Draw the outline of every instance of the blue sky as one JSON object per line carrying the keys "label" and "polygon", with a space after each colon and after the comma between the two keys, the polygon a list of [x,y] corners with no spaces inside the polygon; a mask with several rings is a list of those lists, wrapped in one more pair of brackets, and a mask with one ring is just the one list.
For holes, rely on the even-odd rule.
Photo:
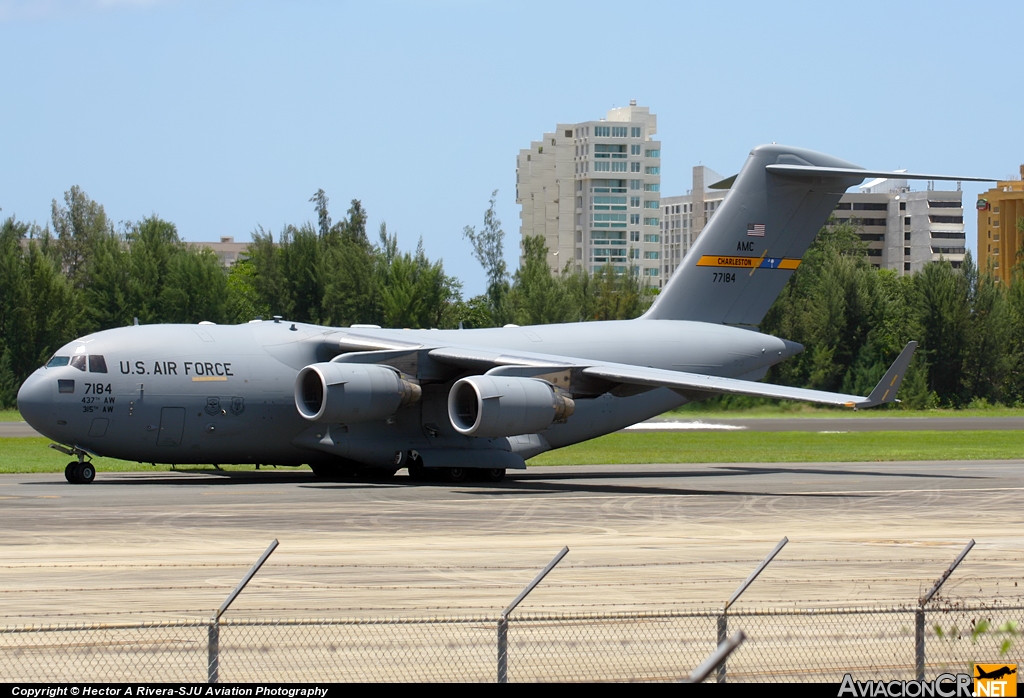
{"label": "blue sky", "polygon": [[[122,0],[0,1],[0,215],[47,223],[52,200],[77,183],[118,222],[155,214],[174,222],[187,240],[246,239],[258,224],[277,233],[284,224],[314,219],[309,197],[323,187],[335,219],[342,217],[351,198],[362,199],[373,234],[383,219],[407,249],[422,236],[427,253],[464,281],[466,295],[483,292],[485,279],[461,233],[465,224],[480,225],[491,190],[496,189],[510,267],[517,266],[518,208],[514,201],[516,153],[557,123],[595,119],[634,98],[659,116],[664,195],[686,193],[692,165],[702,163],[726,175],[738,170],[752,145],[773,141],[818,149],[871,168],[907,168],[921,172],[1007,177],[1024,161],[1024,91],[1020,90],[1022,3],[869,2],[714,3],[538,2],[213,2]],[[976,243],[976,219],[967,209],[968,246]],[[967,206],[985,186],[964,184]]]}

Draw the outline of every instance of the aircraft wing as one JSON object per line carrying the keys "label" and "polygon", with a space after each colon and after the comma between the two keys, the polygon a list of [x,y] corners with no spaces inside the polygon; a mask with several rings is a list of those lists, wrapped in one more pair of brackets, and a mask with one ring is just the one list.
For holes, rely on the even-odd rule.
{"label": "aircraft wing", "polygon": [[649,388],[666,387],[684,394],[706,395],[711,394],[735,394],[804,401],[855,408],[869,408],[895,401],[897,392],[918,343],[911,340],[906,346],[868,397],[782,386],[731,378],[614,363],[588,363],[563,357],[538,355],[521,356],[511,353],[450,347],[437,348],[429,351],[431,357],[443,362],[479,369],[486,365],[494,367],[486,372],[491,375],[509,375],[546,377],[565,371],[578,373],[584,378],[617,385],[641,386]]}
{"label": "aircraft wing", "polygon": [[903,350],[869,396],[865,397],[791,387],[699,374],[669,371],[642,367],[601,365],[584,368],[583,374],[615,382],[671,388],[684,394],[688,392],[721,394],[734,394],[803,401],[857,408],[869,408],[894,401],[900,384],[918,343],[911,341]]}

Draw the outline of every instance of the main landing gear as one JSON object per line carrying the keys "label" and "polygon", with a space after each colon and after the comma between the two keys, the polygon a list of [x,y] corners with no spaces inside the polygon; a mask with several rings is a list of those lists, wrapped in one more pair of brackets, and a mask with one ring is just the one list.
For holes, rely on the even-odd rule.
{"label": "main landing gear", "polygon": [[421,482],[435,480],[452,483],[459,483],[471,480],[490,482],[500,482],[505,478],[506,470],[502,468],[494,468],[488,469],[453,467],[449,468],[428,468],[423,465],[422,460],[418,453],[412,451],[406,467],[411,480]]}

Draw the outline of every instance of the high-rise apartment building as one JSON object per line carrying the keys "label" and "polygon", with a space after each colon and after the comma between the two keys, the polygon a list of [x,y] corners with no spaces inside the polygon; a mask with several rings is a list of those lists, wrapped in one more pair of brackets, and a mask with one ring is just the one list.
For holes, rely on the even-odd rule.
{"label": "high-rise apartment building", "polygon": [[1021,179],[998,181],[996,186],[979,196],[977,204],[978,222],[978,262],[981,270],[991,270],[994,275],[1008,285],[1012,278],[1013,269],[1019,260],[1017,256],[1024,242],[1024,165],[1020,166]]}
{"label": "high-rise apartment building", "polygon": [[653,287],[659,287],[665,279],[662,264],[660,176],[661,143],[652,139],[657,130],[656,116],[631,100],[630,106],[610,110],[605,119],[571,124],[561,124],[518,154],[516,202],[521,205],[521,238],[543,235],[548,248],[548,263],[554,273],[568,265],[593,272],[610,263],[617,274],[630,272],[647,278]]}

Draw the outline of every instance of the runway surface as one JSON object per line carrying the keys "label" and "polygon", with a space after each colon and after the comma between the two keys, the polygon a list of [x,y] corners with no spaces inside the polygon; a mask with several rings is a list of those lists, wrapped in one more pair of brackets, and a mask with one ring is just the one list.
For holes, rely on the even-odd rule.
{"label": "runway surface", "polygon": [[776,418],[723,419],[713,418],[692,418],[682,419],[675,416],[659,418],[635,425],[626,430],[663,431],[690,430],[700,431],[739,430],[763,432],[807,431],[811,432],[824,431],[836,432],[901,431],[1024,430],[1024,418],[1016,417],[892,417]]}
{"label": "runway surface", "polygon": [[41,435],[25,422],[20,421],[16,422],[0,422],[0,437],[39,437]]}
{"label": "runway surface", "polygon": [[[629,427],[628,430],[665,431],[686,430],[706,431],[721,430],[743,430],[760,432],[803,431],[923,431],[1004,430],[1024,430],[1024,417],[899,417],[771,418],[724,419],[717,418],[665,416]],[[0,437],[37,437],[41,435],[24,422],[0,422]]]}
{"label": "runway surface", "polygon": [[996,461],[798,464],[727,464],[543,467],[516,474],[500,484],[413,484],[402,474],[387,483],[317,481],[307,471],[100,473],[93,485],[69,485],[60,474],[0,475],[3,524],[0,624],[208,617],[274,537],[281,545],[228,613],[235,615],[272,617],[411,616],[499,612],[564,544],[571,553],[522,605],[523,612],[718,607],[784,535],[792,541],[739,601],[747,606],[914,604],[972,537],[978,544],[942,591],[948,599],[1021,601],[1024,594],[1024,522],[1019,501],[1024,490],[1024,461]]}

